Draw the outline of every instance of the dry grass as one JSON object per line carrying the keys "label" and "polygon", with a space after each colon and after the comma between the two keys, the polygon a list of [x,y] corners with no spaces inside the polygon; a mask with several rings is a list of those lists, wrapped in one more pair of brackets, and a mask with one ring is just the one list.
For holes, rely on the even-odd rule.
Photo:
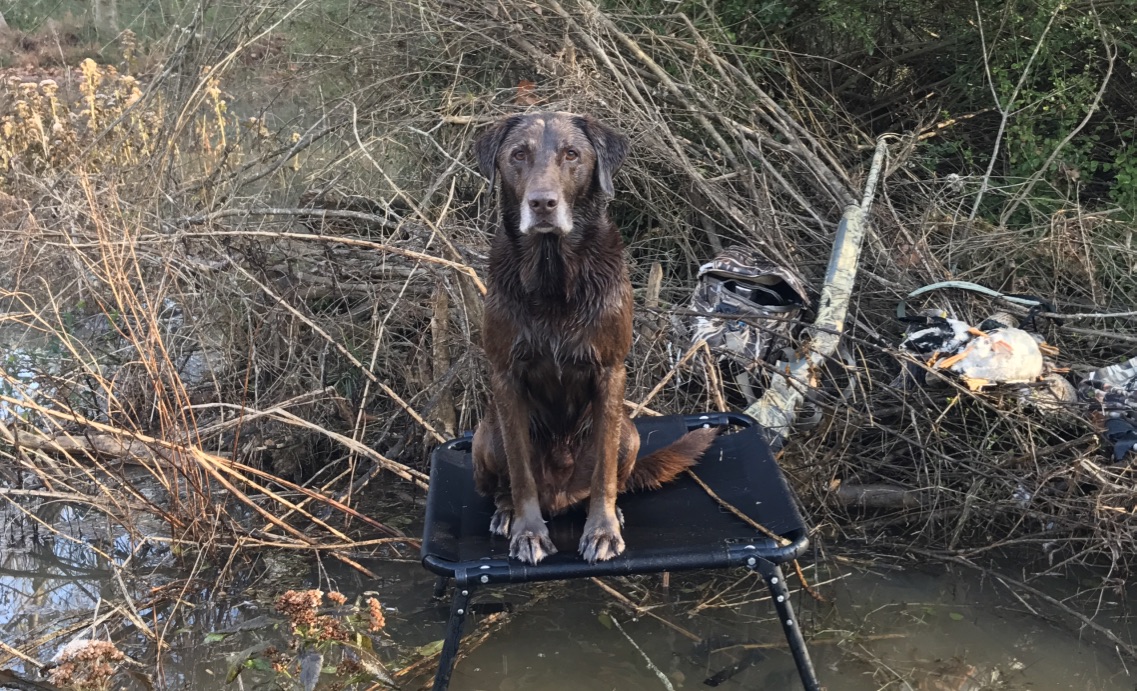
{"label": "dry grass", "polygon": [[[1133,252],[1125,246],[1126,228],[1105,213],[1090,213],[1071,199],[1067,211],[1014,228],[966,221],[980,178],[937,180],[923,175],[921,142],[935,138],[939,122],[919,132],[895,133],[886,178],[874,208],[848,331],[853,364],[835,363],[816,402],[825,412],[817,428],[797,433],[782,458],[822,534],[901,542],[968,554],[1021,544],[1056,565],[1100,559],[1123,565],[1134,537],[1123,498],[1134,486],[1128,466],[1107,467],[1085,409],[1045,410],[1024,407],[1014,395],[970,393],[956,386],[905,393],[890,386],[899,368],[894,352],[903,327],[894,317],[895,304],[911,289],[948,278],[972,281],[1010,292],[1035,294],[1077,312],[1123,310],[1134,303]],[[470,127],[530,107],[588,111],[631,133],[634,153],[621,176],[615,214],[628,235],[635,284],[644,287],[653,262],[664,264],[663,313],[681,321],[694,269],[721,244],[745,242],[800,270],[818,290],[842,206],[859,197],[874,141],[809,82],[792,57],[771,52],[756,56],[735,47],[714,26],[696,28],[685,16],[640,17],[629,11],[602,12],[586,1],[565,5],[549,0],[539,12],[491,10],[445,2],[423,3],[424,31],[442,37],[449,61],[464,55],[456,92],[470,83],[499,86],[494,96],[441,102],[434,122],[440,138],[459,136],[446,123]],[[641,336],[635,346],[630,397],[638,401],[650,389],[654,407],[667,412],[712,407],[719,392],[703,383],[725,381],[729,402],[740,405],[727,377],[707,377],[698,357],[658,393],[655,388],[685,351],[681,329],[653,338]],[[1125,356],[1135,338],[1128,319],[1073,320],[1060,324],[1041,319],[1044,335],[1062,350],[1060,360],[1077,374]],[[907,506],[866,513],[844,500],[837,488],[879,483],[909,492]],[[976,322],[1006,305],[948,291],[928,299]],[[469,136],[444,140],[448,151],[467,151]],[[537,81],[536,89],[514,89],[521,79]],[[1013,197],[1016,189],[988,191]]]}
{"label": "dry grass", "polygon": [[[23,67],[0,87],[0,329],[6,359],[0,363],[0,469],[8,513],[61,541],[76,538],[51,522],[52,506],[72,504],[105,516],[136,550],[125,558],[98,544],[88,548],[118,574],[122,600],[112,616],[126,620],[159,648],[188,608],[173,587],[135,604],[125,571],[162,555],[178,557],[187,569],[182,591],[227,581],[244,562],[242,552],[262,547],[324,551],[371,576],[356,560],[359,555],[411,553],[417,542],[356,509],[352,485],[385,468],[421,489],[425,474],[376,450],[368,433],[380,420],[351,400],[395,391],[354,356],[384,324],[373,311],[382,294],[406,292],[383,284],[391,276],[414,277],[411,263],[374,267],[371,257],[381,242],[313,243],[311,233],[290,240],[278,227],[245,225],[248,236],[213,235],[177,218],[224,202],[224,196],[257,185],[262,192],[298,177],[298,154],[327,131],[298,132],[286,121],[271,132],[261,116],[230,113],[219,70],[202,69],[199,83],[180,92],[167,73],[132,74],[89,60],[42,81]],[[23,662],[42,667],[36,655],[71,629],[56,628],[24,646]],[[147,605],[162,609],[163,624],[142,621],[136,611]],[[191,49],[175,45],[170,60],[185,59]],[[290,286],[294,269],[312,277]],[[414,424],[384,419],[402,433]],[[95,685],[73,675],[60,683]],[[331,260],[344,270],[321,270]],[[19,651],[5,647],[4,662]]]}
{"label": "dry grass", "polygon": [[[468,154],[479,128],[503,114],[534,108],[588,111],[630,133],[634,152],[619,176],[614,215],[625,232],[640,302],[628,397],[661,413],[743,404],[726,376],[699,353],[677,368],[687,348],[682,324],[695,269],[720,246],[742,241],[795,268],[818,289],[840,212],[859,195],[874,140],[823,96],[788,55],[739,49],[716,26],[695,26],[684,16],[652,17],[543,0],[539,12],[513,0],[488,5],[422,0],[412,5],[375,3],[356,20],[373,24],[348,52],[274,57],[272,73],[250,76],[244,55],[274,43],[278,15],[257,18],[242,32],[201,39],[192,31],[171,35],[155,68],[139,74],[86,63],[66,81],[16,80],[0,100],[0,334],[20,340],[19,356],[0,369],[0,454],[7,484],[93,505],[130,529],[138,511],[161,517],[169,533],[150,537],[187,548],[239,545],[328,550],[345,560],[397,533],[353,508],[367,483],[386,470],[408,487],[425,487],[426,451],[443,438],[474,426],[486,398],[478,342],[492,204]],[[818,427],[794,434],[782,458],[821,536],[897,541],[967,555],[1022,544],[1055,565],[1102,560],[1126,567],[1137,541],[1130,516],[1134,481],[1128,466],[1106,467],[1082,410],[1039,412],[998,393],[975,395],[954,386],[908,393],[895,389],[896,301],[913,288],[950,277],[1045,297],[1080,310],[1133,304],[1133,252],[1123,225],[1077,206],[1024,227],[995,227],[965,220],[980,179],[937,180],[922,173],[920,144],[939,131],[933,122],[922,132],[897,133],[872,219],[848,332],[853,365],[835,364],[817,401],[825,413]],[[1047,335],[1075,369],[1115,361],[1137,338],[1125,319],[1050,324]],[[840,486],[884,484],[910,493],[905,506],[865,513],[840,499]],[[997,306],[947,293],[959,316],[976,319]],[[654,264],[664,269],[660,295],[643,294]],[[161,489],[159,494],[138,492],[138,468]],[[312,83],[342,87],[313,96]]]}

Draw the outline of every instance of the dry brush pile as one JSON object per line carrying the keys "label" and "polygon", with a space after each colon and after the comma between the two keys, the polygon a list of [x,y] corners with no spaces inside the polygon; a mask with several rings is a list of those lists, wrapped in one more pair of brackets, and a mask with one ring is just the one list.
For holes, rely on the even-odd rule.
{"label": "dry brush pile", "polygon": [[[0,454],[8,487],[44,488],[88,502],[125,522],[135,509],[166,519],[172,541],[223,543],[241,534],[245,545],[340,548],[343,559],[367,546],[358,530],[391,538],[399,532],[351,508],[378,476],[423,489],[427,451],[438,441],[474,426],[485,400],[478,336],[492,204],[469,153],[479,128],[504,114],[535,108],[587,111],[631,134],[633,153],[620,174],[613,214],[626,234],[639,307],[628,398],[647,414],[744,405],[714,362],[701,356],[678,363],[690,345],[682,327],[696,268],[723,246],[744,243],[797,270],[817,292],[843,208],[858,199],[877,137],[846,116],[791,54],[742,48],[705,17],[638,15],[629,8],[602,10],[587,0],[386,3],[376,0],[357,16],[366,36],[341,54],[282,55],[276,17],[213,36],[190,28],[171,37],[154,69],[140,76],[87,65],[66,84],[19,78],[7,84],[0,147],[0,301],[5,335],[20,332],[24,344],[3,368]],[[937,180],[921,165],[922,147],[952,124],[934,121],[918,131],[894,133],[859,272],[846,338],[852,358],[833,365],[816,400],[824,413],[811,429],[795,432],[781,459],[821,535],[902,536],[908,544],[969,554],[1011,544],[1032,545],[1056,564],[1100,558],[1126,564],[1137,534],[1130,523],[1134,480],[1126,465],[1108,466],[1084,410],[1040,411],[999,393],[972,394],[956,385],[905,392],[896,388],[897,301],[914,288],[951,277],[1103,311],[1134,300],[1124,226],[1078,206],[1013,228],[967,219],[977,194],[1014,196],[988,186],[982,174]],[[1118,360],[1137,339],[1127,320],[1048,322],[1046,336],[1075,370]],[[1003,305],[946,292],[959,316],[977,321]],[[243,87],[254,48],[274,75]],[[159,482],[161,499],[134,490],[137,467]],[[886,505],[864,508],[866,492],[884,486]],[[335,95],[311,92],[318,83],[338,86]]]}
{"label": "dry brush pile", "polygon": [[[955,124],[949,119],[912,131],[883,134],[890,147],[886,173],[872,214],[846,334],[852,357],[831,367],[824,392],[815,397],[825,412],[816,428],[796,432],[782,458],[821,533],[869,539],[901,536],[902,544],[975,555],[998,546],[1022,545],[1056,565],[1085,560],[1127,563],[1135,535],[1131,523],[1133,476],[1125,465],[1109,465],[1084,407],[1040,410],[998,391],[975,395],[956,384],[904,392],[892,385],[899,369],[895,348],[904,328],[895,315],[896,303],[914,288],[949,279],[970,281],[1059,303],[1067,313],[1128,311],[1133,302],[1132,253],[1123,247],[1128,227],[1105,213],[1090,213],[1071,199],[1069,208],[1051,216],[1032,208],[1030,192],[1044,171],[1007,189],[992,189],[983,174],[936,179],[922,162],[922,148]],[[632,133],[634,154],[622,177],[616,208],[629,234],[635,284],[646,287],[652,262],[664,264],[663,312],[681,321],[692,285],[692,269],[723,245],[742,242],[799,271],[818,292],[843,207],[860,198],[877,134],[865,131],[834,103],[792,55],[748,50],[732,45],[725,30],[703,19],[698,28],[687,15],[640,16],[626,10],[604,12],[589,2],[549,2],[497,4],[491,9],[444,2],[433,5],[429,29],[445,36],[449,56],[460,56],[466,78],[507,88],[522,79],[538,81],[536,90],[521,81],[512,102],[593,112]],[[1123,318],[1038,322],[1074,379],[1089,369],[1132,356],[1133,328]],[[661,379],[687,345],[675,329],[653,339],[647,329],[636,343],[634,383],[642,391]],[[709,406],[717,399],[702,388],[725,377],[707,377],[695,367],[693,387],[671,386],[653,402],[662,410],[676,411]],[[1007,304],[948,290],[908,307],[945,306],[973,324]],[[1031,222],[1012,228],[968,218],[983,193],[1026,212]],[[519,106],[488,106],[478,102],[440,110],[447,121],[477,123]]]}

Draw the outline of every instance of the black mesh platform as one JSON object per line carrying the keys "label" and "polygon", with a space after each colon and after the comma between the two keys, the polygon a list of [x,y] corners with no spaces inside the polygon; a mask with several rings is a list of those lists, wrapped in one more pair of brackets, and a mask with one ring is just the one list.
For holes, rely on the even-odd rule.
{"label": "black mesh platform", "polygon": [[534,566],[508,559],[508,539],[490,534],[488,527],[494,508],[491,500],[474,492],[469,436],[442,445],[433,453],[422,552],[424,566],[440,575],[484,583],[523,582],[593,576],[744,566],[755,556],[778,564],[796,558],[807,547],[805,527],[786,483],[765,442],[761,429],[744,414],[716,414],[638,418],[642,456],[670,443],[690,429],[708,425],[724,429],[693,471],[721,498],[767,528],[791,542],[783,547],[724,509],[686,474],[656,491],[622,494],[616,503],[624,513],[626,553],[610,561],[588,564],[576,553],[585,518],[583,509],[551,519],[548,529],[559,552]]}

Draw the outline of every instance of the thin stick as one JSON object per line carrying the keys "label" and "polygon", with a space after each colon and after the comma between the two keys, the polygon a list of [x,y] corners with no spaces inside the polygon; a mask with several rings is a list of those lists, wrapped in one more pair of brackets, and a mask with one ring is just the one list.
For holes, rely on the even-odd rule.
{"label": "thin stick", "polygon": [[41,670],[47,666],[45,664],[0,640],[0,649],[12,656],[17,658]]}
{"label": "thin stick", "polygon": [[591,581],[622,604],[626,606],[640,616],[646,615],[651,617],[697,644],[702,642],[702,638],[690,631],[656,614],[650,609],[637,604],[598,578],[590,577]]}
{"label": "thin stick", "polygon": [[1060,3],[1056,7],[1043,31],[1037,40],[1034,49],[1023,70],[1017,83],[1005,105],[1000,102],[991,72],[981,13],[978,0],[976,0],[977,21],[980,35],[983,61],[994,100],[1001,114],[1001,118],[988,166],[981,181],[980,189],[976,196],[968,221],[974,220],[983,197],[989,186],[992,172],[998,158],[998,154],[1007,125],[1012,113],[1012,107],[1030,72],[1032,64],[1038,55],[1057,16],[1066,6]]}
{"label": "thin stick", "polygon": [[[232,427],[243,425],[262,417],[275,414],[295,405],[317,401],[322,395],[331,398],[339,397],[334,387],[329,386],[325,388],[306,392],[278,403],[271,408],[264,410],[256,410],[246,407],[241,407],[241,415],[228,420],[224,420],[206,427],[202,427],[195,430],[195,435],[200,438],[221,432]],[[194,410],[200,410],[226,406],[216,403],[205,403],[188,406]]]}
{"label": "thin stick", "polygon": [[650,268],[645,291],[644,305],[647,312],[646,323],[643,329],[643,335],[650,339],[656,338],[659,334],[659,328],[661,324],[660,317],[655,313],[659,306],[659,299],[662,286],[663,274],[662,265],[658,262],[653,262]]}
{"label": "thin stick", "polygon": [[432,316],[430,324],[432,339],[432,374],[434,385],[442,387],[435,408],[435,418],[441,425],[443,432],[450,437],[456,436],[457,416],[451,389],[445,382],[445,374],[451,367],[448,294],[445,285],[439,283],[435,288],[432,304]]}
{"label": "thin stick", "polygon": [[675,691],[674,687],[666,675],[654,664],[650,658],[626,632],[615,617],[611,617],[612,622],[620,632],[629,642],[645,661],[648,667],[657,677],[668,691]]}
{"label": "thin stick", "polygon": [[708,387],[716,410],[723,411],[727,410],[721,375],[718,365],[715,358],[708,345],[703,340],[704,368],[707,378]]}
{"label": "thin stick", "polygon": [[691,346],[671,370],[665,375],[639,404],[638,404],[630,415],[633,418],[637,417],[643,410],[645,405],[653,399],[675,375],[678,371],[695,353],[699,352],[705,342],[701,340]]}
{"label": "thin stick", "polygon": [[691,470],[686,470],[687,474],[713,499],[723,508],[727,509],[730,512],[753,528],[770,538],[774,540],[781,546],[785,546],[791,544],[790,540],[778,535],[755,521],[731,504],[723,499],[718,495]]}
{"label": "thin stick", "polygon": [[633,411],[637,411],[633,417],[643,414],[658,417],[664,414],[651,408],[644,407],[643,403],[638,403],[628,400],[624,400],[624,406],[633,410]]}
{"label": "thin stick", "polygon": [[794,559],[793,564],[803,590],[808,594],[816,601],[826,604],[832,602],[815,590],[808,582],[805,576],[802,568],[798,560]]}
{"label": "thin stick", "polygon": [[[1125,312],[1101,313],[1075,313],[1069,314],[1061,313],[1039,312],[1037,316],[1066,320],[1085,319],[1104,319],[1137,317],[1137,311],[1123,311]],[[1094,336],[1094,331],[1089,333]],[[1074,331],[1074,329],[1069,330]]]}
{"label": "thin stick", "polygon": [[[469,276],[481,294],[485,296],[486,288],[474,270],[467,265],[431,255],[386,244],[350,237],[322,235],[307,233],[244,230],[236,231],[222,231],[213,230],[205,232],[179,232],[178,237],[201,237],[206,238],[227,237],[264,237],[333,243],[368,248],[454,269]],[[323,215],[332,216],[346,214],[362,216],[373,216],[356,212],[310,209],[257,208],[244,210],[223,210],[234,212],[228,215],[251,214],[258,212],[263,215]],[[165,239],[166,236],[140,236],[139,242],[160,238]]]}
{"label": "thin stick", "polygon": [[[712,654],[737,650],[752,650],[779,649],[788,647],[788,642],[767,643],[735,644],[711,650]],[[867,642],[902,639],[906,638],[908,634],[897,633],[893,634],[878,634],[852,637],[852,642]],[[845,643],[851,640],[846,638],[810,638],[809,643],[810,647],[818,645],[832,645]]]}

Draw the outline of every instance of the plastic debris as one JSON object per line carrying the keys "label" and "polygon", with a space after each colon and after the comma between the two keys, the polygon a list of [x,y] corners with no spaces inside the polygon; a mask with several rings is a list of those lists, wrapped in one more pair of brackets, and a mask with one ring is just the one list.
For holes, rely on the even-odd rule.
{"label": "plastic debris", "polygon": [[947,353],[955,355],[972,337],[972,327],[965,322],[948,317],[946,312],[939,310],[928,310],[922,313],[924,323],[912,329],[900,344],[900,350],[919,356],[925,360],[939,354]]}

